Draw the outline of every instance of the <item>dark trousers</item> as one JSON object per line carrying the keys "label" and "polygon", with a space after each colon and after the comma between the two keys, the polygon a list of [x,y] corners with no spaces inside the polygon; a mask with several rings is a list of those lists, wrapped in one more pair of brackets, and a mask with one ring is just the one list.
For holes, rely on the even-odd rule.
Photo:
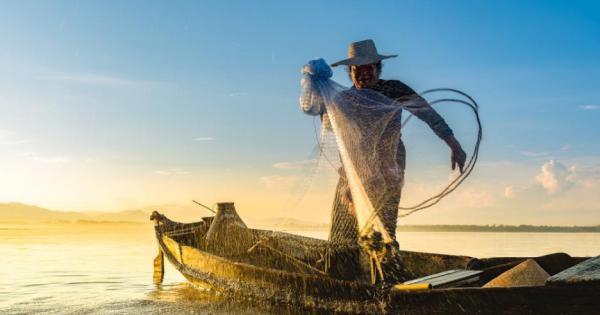
{"label": "dark trousers", "polygon": [[[336,244],[356,244],[358,240],[358,226],[356,216],[349,210],[349,206],[341,202],[341,192],[347,184],[345,178],[340,178],[337,185],[336,192],[331,215],[332,215],[329,237],[329,241]],[[401,188],[397,185],[392,185],[387,189],[384,199],[374,204],[375,209],[378,209],[378,214],[385,228],[391,237],[395,240],[396,229],[398,213],[398,207],[401,195]]]}
{"label": "dark trousers", "polygon": [[[330,256],[330,266],[329,273],[335,277],[352,280],[365,275],[368,265],[367,258],[358,245],[359,232],[356,216],[349,210],[349,206],[341,202],[341,195],[347,184],[347,179],[343,176],[338,181],[333,205],[329,240],[332,248]],[[403,182],[403,172],[405,165],[405,158],[404,147],[401,143],[397,157],[402,174],[398,181],[386,185],[381,189],[385,189],[384,197],[372,203],[391,238],[396,241],[396,230],[398,214],[398,210]],[[387,269],[395,273],[390,279],[397,279],[410,277],[400,262],[398,246],[396,242],[392,253],[385,260],[389,266]]]}

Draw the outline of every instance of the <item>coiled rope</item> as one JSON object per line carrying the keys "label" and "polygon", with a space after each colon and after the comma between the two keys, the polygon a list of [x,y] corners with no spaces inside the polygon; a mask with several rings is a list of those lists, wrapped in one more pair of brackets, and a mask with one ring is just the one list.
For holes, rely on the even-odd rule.
{"label": "coiled rope", "polygon": [[[398,207],[399,210],[407,212],[399,215],[398,218],[405,217],[411,214],[428,208],[440,202],[445,197],[454,191],[472,172],[478,159],[480,145],[482,138],[482,127],[479,114],[479,107],[476,101],[469,95],[459,90],[448,88],[437,88],[424,91],[419,95],[423,96],[437,92],[450,92],[459,94],[468,99],[468,101],[462,100],[460,99],[448,98],[437,99],[428,103],[432,106],[436,104],[446,102],[466,105],[472,110],[476,120],[478,130],[476,140],[473,151],[469,160],[462,173],[454,179],[437,194],[419,203],[409,207]],[[411,114],[403,123],[403,127],[413,115]]]}
{"label": "coiled rope", "polygon": [[[454,191],[471,174],[475,166],[479,156],[479,150],[482,138],[482,127],[479,112],[479,105],[471,96],[466,93],[456,89],[448,88],[437,88],[424,91],[419,94],[423,97],[436,92],[449,92],[459,94],[468,100],[453,98],[444,98],[438,99],[428,102],[431,106],[441,103],[449,103],[462,104],[470,108],[474,114],[477,125],[477,135],[473,151],[469,160],[464,168],[462,173],[445,186],[440,192],[414,205],[407,207],[398,206],[398,210],[406,212],[398,215],[399,218],[405,217],[416,212],[429,208],[437,204],[444,198]],[[334,165],[324,152],[322,139],[319,137],[316,125],[314,127],[315,137],[319,147],[321,156],[325,158],[329,165],[335,169]],[[409,122],[414,115],[412,113],[401,123],[401,129]],[[375,212],[372,216],[377,215]]]}

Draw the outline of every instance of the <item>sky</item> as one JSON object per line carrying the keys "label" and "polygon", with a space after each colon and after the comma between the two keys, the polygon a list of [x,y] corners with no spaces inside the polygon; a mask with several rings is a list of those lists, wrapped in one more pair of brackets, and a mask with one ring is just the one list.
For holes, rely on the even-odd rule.
{"label": "sky", "polygon": [[[471,94],[480,103],[484,135],[479,161],[473,173],[458,190],[434,207],[401,220],[399,224],[526,224],[587,225],[600,224],[600,95],[600,4],[594,1],[377,1],[301,1],[2,1],[0,13],[0,202],[21,202],[59,210],[78,211],[101,210],[114,211],[161,204],[189,204],[192,198],[208,203],[233,200],[243,218],[289,217],[327,223],[336,179],[322,175],[310,177],[315,141],[313,119],[300,111],[298,102],[301,65],[319,56],[331,63],[345,58],[348,43],[372,37],[381,53],[399,55],[384,62],[383,79],[399,79],[418,91],[439,87],[453,87]],[[437,192],[452,176],[447,148],[424,123],[415,120],[402,132],[409,156],[401,205],[411,205]],[[468,153],[472,150],[476,131],[472,114],[458,105],[438,108]],[[335,69],[334,80],[350,86],[345,69]]]}

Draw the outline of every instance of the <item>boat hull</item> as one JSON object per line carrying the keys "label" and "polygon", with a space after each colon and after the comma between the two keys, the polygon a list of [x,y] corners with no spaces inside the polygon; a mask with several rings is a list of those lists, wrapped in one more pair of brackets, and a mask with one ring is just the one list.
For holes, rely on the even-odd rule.
{"label": "boat hull", "polygon": [[[596,286],[551,286],[496,288],[482,288],[478,287],[439,289],[415,292],[399,291],[370,284],[366,282],[342,280],[308,269],[294,271],[269,267],[267,262],[269,257],[265,256],[264,260],[246,261],[223,257],[202,249],[202,243],[198,240],[208,228],[210,221],[187,224],[172,222],[168,224],[158,222],[155,228],[158,245],[171,264],[195,286],[225,294],[230,298],[263,300],[275,305],[291,306],[318,312],[416,314],[448,314],[457,313],[480,314],[596,314],[600,308],[600,288]],[[408,267],[418,275],[429,274],[455,268],[465,268],[470,264],[479,265],[488,278],[511,268],[526,258],[496,258],[477,260],[470,257],[410,252],[403,252],[403,259]],[[326,245],[326,241],[284,233],[249,229],[259,239],[270,238],[272,246],[276,246],[306,260],[314,259],[319,249]],[[583,259],[573,258],[565,254],[557,254],[546,258],[542,257],[537,261],[548,268],[565,269]],[[193,230],[190,234],[176,234],[172,231]]]}

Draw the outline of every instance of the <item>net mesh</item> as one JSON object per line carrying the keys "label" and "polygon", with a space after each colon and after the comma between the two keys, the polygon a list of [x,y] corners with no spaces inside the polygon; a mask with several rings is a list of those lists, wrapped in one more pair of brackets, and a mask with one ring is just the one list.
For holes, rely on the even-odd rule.
{"label": "net mesh", "polygon": [[[324,60],[320,59],[308,63],[303,69],[301,107],[307,114],[322,115],[321,143],[327,143],[327,139],[335,139],[338,157],[343,167],[339,168],[340,175],[345,178],[351,195],[352,209],[356,217],[360,238],[370,238],[378,234],[385,243],[393,242],[393,237],[386,229],[380,217],[386,204],[386,197],[390,186],[400,189],[403,181],[403,170],[398,163],[397,154],[400,137],[401,121],[397,119],[402,108],[406,106],[415,105],[408,102],[402,104],[375,91],[367,89],[349,89],[331,80],[332,72]],[[327,160],[333,164],[335,157],[327,156]],[[324,154],[332,154],[330,148]]]}
{"label": "net mesh", "polygon": [[[477,159],[481,133],[481,124],[479,120],[477,103],[465,93],[451,89],[438,89],[427,91],[418,96],[413,91],[411,97],[401,98],[393,98],[386,96],[386,89],[399,87],[382,86],[375,89],[365,89],[347,88],[331,80],[332,70],[322,58],[308,62],[302,69],[301,94],[300,101],[301,109],[309,115],[320,116],[319,152],[322,159],[339,173],[340,177],[335,198],[333,217],[333,223],[341,224],[341,227],[332,227],[332,231],[342,228],[348,230],[346,234],[356,237],[361,246],[372,256],[371,276],[374,277],[373,264],[378,265],[385,254],[386,249],[397,249],[397,246],[386,246],[395,242],[396,223],[399,211],[403,211],[400,217],[433,206],[454,190],[471,173]],[[401,130],[414,115],[427,122],[437,135],[442,138],[453,133],[441,118],[429,105],[446,102],[467,105],[473,110],[479,128],[473,153],[463,172],[457,176],[439,193],[413,206],[407,207],[399,207],[400,194],[404,181],[405,150],[401,140]],[[426,101],[422,96],[437,92],[449,93],[457,97],[448,97]],[[401,114],[404,108],[411,114],[403,122]],[[349,216],[341,215],[339,209],[347,209],[353,213]],[[337,217],[352,217],[351,224],[348,219],[335,221]],[[380,265],[376,268],[383,278]],[[338,204],[345,199],[346,205]]]}

